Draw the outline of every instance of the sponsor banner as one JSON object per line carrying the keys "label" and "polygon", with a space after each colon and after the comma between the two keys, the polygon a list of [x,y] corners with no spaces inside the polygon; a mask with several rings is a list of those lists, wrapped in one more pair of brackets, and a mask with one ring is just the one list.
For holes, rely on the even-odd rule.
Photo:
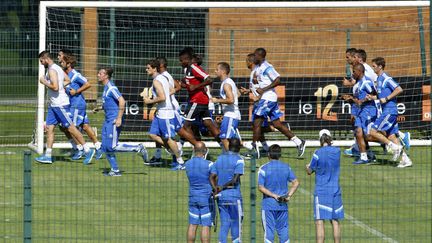
{"label": "sponsor banner", "polygon": [[[344,94],[348,94],[352,92],[350,88],[342,87],[341,77],[315,77],[313,78],[281,78],[282,84],[275,89],[278,95],[279,107],[284,114],[282,120],[288,122],[292,130],[318,130],[324,128],[328,128],[336,130],[349,130],[353,128],[350,121],[351,105],[340,98]],[[410,129],[429,129],[428,125],[431,120],[429,77],[401,77],[394,79],[400,84],[404,91],[398,98],[399,125],[401,130]],[[133,131],[148,130],[156,110],[154,106],[144,106],[140,94],[144,92],[151,93],[151,80],[138,82],[134,81],[115,81],[127,102],[126,106],[124,130]],[[239,97],[239,104],[242,117],[240,124],[240,130],[250,129],[253,103],[248,95]],[[186,107],[187,101],[187,93],[184,89],[176,96],[183,111]],[[233,78],[238,87],[248,87],[248,78]],[[219,123],[222,119],[222,106],[216,105],[214,119]],[[214,80],[212,93],[214,97],[218,96],[220,84],[219,80]]]}

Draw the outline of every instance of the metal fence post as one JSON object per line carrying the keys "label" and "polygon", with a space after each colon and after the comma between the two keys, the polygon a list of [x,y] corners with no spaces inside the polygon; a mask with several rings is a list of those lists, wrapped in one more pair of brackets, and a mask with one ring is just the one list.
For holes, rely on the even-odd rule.
{"label": "metal fence post", "polygon": [[23,174],[24,178],[23,183],[23,191],[24,195],[23,200],[23,211],[24,209],[23,216],[24,217],[23,224],[23,242],[26,243],[31,242],[32,238],[32,186],[31,163],[31,151],[24,151],[24,167]]}
{"label": "metal fence post", "polygon": [[256,158],[257,155],[254,153],[251,159],[250,164],[250,241],[251,243],[255,243],[256,241],[256,188]]}

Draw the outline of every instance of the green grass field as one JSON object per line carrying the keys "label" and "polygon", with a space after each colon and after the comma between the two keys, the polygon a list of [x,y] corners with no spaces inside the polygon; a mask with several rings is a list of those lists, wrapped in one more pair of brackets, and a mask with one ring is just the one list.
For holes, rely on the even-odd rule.
{"label": "green grass field", "polygon": [[[109,166],[104,158],[88,166],[61,156],[60,151],[56,150],[56,162],[51,165],[44,165],[32,162],[33,219],[32,238],[34,242],[90,242],[95,241],[108,242],[184,242],[188,220],[187,206],[188,194],[187,179],[184,172],[173,172],[167,167],[145,167],[139,155],[123,153],[118,155],[120,167],[124,172],[122,177],[111,178],[103,176],[102,171]],[[431,148],[417,147],[410,150],[414,163],[412,168],[399,169],[389,162],[390,155],[378,155],[378,164],[357,166],[351,164],[352,158],[342,157],[341,180],[346,218],[342,223],[342,236],[345,242],[431,242]],[[0,223],[0,238],[7,242],[23,241],[23,148],[0,148],[0,160],[3,177],[0,181],[0,199],[2,219]],[[301,185],[289,205],[291,242],[313,242],[315,236],[312,209],[312,197],[314,178],[306,175],[304,165],[309,162],[313,147],[307,150],[303,159],[295,158],[296,150],[284,148],[283,160],[290,164],[300,181]],[[243,242],[250,242],[251,213],[250,208],[250,161],[246,160],[245,174],[242,178],[242,190],[244,201]],[[260,206],[261,196],[257,190],[256,224],[257,242],[262,242],[263,233],[260,220]],[[219,149],[211,149],[211,158],[216,158]],[[327,224],[327,238],[331,238],[331,230]],[[212,232],[212,242],[216,242],[217,235]],[[266,159],[259,159],[258,164],[266,163]]]}

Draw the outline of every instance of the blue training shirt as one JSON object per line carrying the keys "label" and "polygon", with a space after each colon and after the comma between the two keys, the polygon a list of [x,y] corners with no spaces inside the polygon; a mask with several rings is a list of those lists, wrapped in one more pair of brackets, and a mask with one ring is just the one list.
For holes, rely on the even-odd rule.
{"label": "blue training shirt", "polygon": [[186,169],[186,174],[188,178],[189,182],[189,203],[198,203],[201,205],[208,205],[212,192],[212,188],[209,180],[210,172],[213,163],[201,157],[194,157],[185,163]]}
{"label": "blue training shirt", "polygon": [[112,81],[110,81],[104,86],[103,97],[102,95],[103,101],[103,108],[105,112],[105,121],[108,122],[114,121],[117,117],[119,109],[119,99],[122,95]]}
{"label": "blue training shirt", "polygon": [[[377,81],[378,85],[377,90],[378,94],[378,98],[385,98],[389,96],[398,86],[399,88],[399,84],[393,80],[393,78],[389,76],[385,73],[383,73],[378,77]],[[383,104],[381,104],[383,111],[383,113],[396,115],[398,114],[397,107],[397,101],[396,97]]]}
{"label": "blue training shirt", "polygon": [[[296,177],[289,165],[285,163],[278,160],[272,160],[260,167],[258,175],[258,185],[263,186],[272,192],[278,195],[282,196],[286,196],[288,192],[288,183],[296,179]],[[287,203],[279,203],[273,198],[263,194],[262,207],[263,210],[287,210],[288,208]]]}
{"label": "blue training shirt", "polygon": [[78,90],[80,88],[86,83],[87,83],[87,79],[74,69],[72,69],[68,74],[71,83],[66,87],[66,93],[68,94],[70,101],[71,106],[76,106],[74,107],[83,106],[85,107],[86,103],[85,99],[82,93],[76,94],[72,96],[70,93],[70,89]]}
{"label": "blue training shirt", "polygon": [[314,194],[319,196],[332,195],[340,192],[339,178],[340,172],[340,148],[331,146],[325,146],[315,151],[311,160],[310,165],[310,169],[315,172],[315,190]]}
{"label": "blue training shirt", "polygon": [[[375,90],[373,83],[371,80],[366,79],[364,76],[361,80],[357,81],[359,83],[357,88],[353,96],[360,100],[364,100],[366,98],[367,94],[372,94]],[[377,114],[377,108],[374,101],[366,101],[360,106],[360,110],[359,114],[364,112],[365,111],[369,114]]]}
{"label": "blue training shirt", "polygon": [[[237,174],[244,175],[244,160],[240,157],[238,153],[234,153],[229,151],[229,152],[221,154],[217,159],[211,169],[211,174],[216,174],[218,178],[217,182],[217,186],[222,186],[233,179],[234,175]],[[240,183],[237,183],[234,188],[224,189],[220,194],[219,200],[226,201],[234,201],[242,198],[240,188]]]}

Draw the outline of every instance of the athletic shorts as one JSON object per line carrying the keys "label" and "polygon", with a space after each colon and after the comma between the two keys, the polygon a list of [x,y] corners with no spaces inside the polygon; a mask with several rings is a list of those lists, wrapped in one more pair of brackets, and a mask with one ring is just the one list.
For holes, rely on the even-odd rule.
{"label": "athletic shorts", "polygon": [[274,242],[275,238],[275,232],[277,232],[279,237],[279,242],[288,242],[289,238],[288,210],[262,210],[262,222],[264,230],[264,238],[265,238],[264,242]]}
{"label": "athletic shorts", "polygon": [[179,111],[175,111],[174,114],[173,123],[175,132],[177,133],[183,126],[184,122],[184,118],[181,115]]}
{"label": "athletic shorts", "polygon": [[336,194],[334,195],[328,195],[324,196],[318,195],[314,195],[313,210],[314,208],[314,219],[317,220],[322,220],[343,219],[344,217],[344,211],[343,207],[341,194]]}
{"label": "athletic shorts", "polygon": [[63,128],[68,128],[73,122],[70,117],[70,107],[68,104],[67,106],[59,107],[53,107],[49,106],[48,109],[46,120],[46,125],[55,125],[60,124]]}
{"label": "athletic shorts", "polygon": [[71,118],[75,126],[80,126],[84,124],[89,124],[89,120],[87,115],[86,112],[86,106],[79,106],[71,105],[70,110]]}
{"label": "athletic shorts", "polygon": [[212,119],[211,113],[210,113],[208,105],[206,104],[189,103],[184,114],[185,114],[185,120],[189,121],[193,121],[202,119],[203,120]]}
{"label": "athletic shorts", "polygon": [[357,116],[355,118],[355,124],[354,124],[356,128],[362,128],[363,132],[363,134],[367,135],[369,133],[374,121],[376,120],[376,116],[375,115],[371,115],[366,112],[362,112]]}
{"label": "athletic shorts", "polygon": [[165,139],[172,138],[176,137],[175,136],[174,121],[173,119],[165,119],[159,118],[155,116],[151,124],[151,125],[149,133],[151,134],[160,136]]}
{"label": "athletic shorts", "polygon": [[388,114],[382,113],[373,123],[372,128],[378,131],[381,131],[386,132],[387,136],[394,134],[397,134],[399,130],[398,127],[397,119],[397,115],[392,114]]}
{"label": "athletic shorts", "polygon": [[[251,121],[252,119],[252,124],[256,118],[255,113],[258,108],[258,102],[255,102],[253,107]],[[268,119],[265,119],[262,124],[261,127],[268,127],[269,125]]]}
{"label": "athletic shorts", "polygon": [[263,117],[266,120],[270,118],[271,122],[272,121],[276,120],[283,116],[283,114],[279,108],[278,104],[279,103],[261,99],[258,104],[256,109],[254,113],[255,116]]}
{"label": "athletic shorts", "polygon": [[189,224],[205,226],[207,226],[211,227],[212,225],[212,211],[210,205],[204,205],[196,203],[189,203]]}
{"label": "athletic shorts", "polygon": [[115,147],[117,146],[119,138],[121,131],[121,125],[120,127],[116,127],[116,126],[113,122],[115,121],[105,121],[102,128],[102,143],[101,148],[102,148],[104,152],[111,152],[115,151]]}
{"label": "athletic shorts", "polygon": [[222,139],[225,139],[238,138],[237,130],[239,121],[240,120],[229,117],[225,117],[224,115],[222,122],[220,126],[220,133],[219,137]]}

